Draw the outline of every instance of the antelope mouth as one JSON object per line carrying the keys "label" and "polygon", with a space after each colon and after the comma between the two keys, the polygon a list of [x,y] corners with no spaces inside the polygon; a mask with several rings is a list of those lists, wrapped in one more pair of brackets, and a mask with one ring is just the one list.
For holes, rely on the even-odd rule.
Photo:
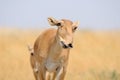
{"label": "antelope mouth", "polygon": [[72,43],[66,45],[62,40],[61,43],[61,44],[64,49],[70,48],[74,48],[73,47]]}

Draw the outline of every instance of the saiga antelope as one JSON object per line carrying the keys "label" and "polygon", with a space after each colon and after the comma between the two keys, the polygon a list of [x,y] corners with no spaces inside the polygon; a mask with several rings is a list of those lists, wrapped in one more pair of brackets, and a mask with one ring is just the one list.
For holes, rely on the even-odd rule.
{"label": "saiga antelope", "polygon": [[33,49],[28,49],[31,51],[31,55],[30,59],[31,65],[33,69],[34,77],[35,75],[36,80],[64,80],[64,78],[65,76],[68,63],[68,61],[70,49],[71,48],[73,47],[73,34],[77,28],[79,23],[80,22],[73,22],[69,20],[64,19],[60,20],[57,20],[51,17],[50,18],[49,16],[48,21],[51,26],[57,26],[57,29],[52,29],[52,28],[45,31],[38,37],[34,44],[33,51],[31,50]]}

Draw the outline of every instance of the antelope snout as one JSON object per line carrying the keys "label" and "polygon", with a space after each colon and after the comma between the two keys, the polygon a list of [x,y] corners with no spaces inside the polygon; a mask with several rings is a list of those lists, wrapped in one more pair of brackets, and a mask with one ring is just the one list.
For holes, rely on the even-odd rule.
{"label": "antelope snout", "polygon": [[72,43],[66,44],[62,41],[61,40],[62,47],[65,48],[73,48],[73,47]]}

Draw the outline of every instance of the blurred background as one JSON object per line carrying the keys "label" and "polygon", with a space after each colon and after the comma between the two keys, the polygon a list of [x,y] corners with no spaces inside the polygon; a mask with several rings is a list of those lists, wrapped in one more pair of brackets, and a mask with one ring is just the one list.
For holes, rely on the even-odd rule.
{"label": "blurred background", "polygon": [[66,75],[66,79],[64,80],[120,80],[120,1],[118,0],[58,0],[60,1],[54,0],[0,0],[0,80],[24,80],[28,79],[30,80],[34,80],[34,78],[30,64],[29,57],[30,55],[28,50],[27,49],[27,44],[33,45],[35,43],[34,42],[41,32],[42,32],[46,29],[51,27],[50,26],[47,21],[47,18],[52,16],[53,17],[57,19],[69,19],[73,21],[80,21],[80,25],[78,31],[76,31],[74,39],[74,43],[75,47],[71,50],[70,58],[68,67],[68,71]]}
{"label": "blurred background", "polygon": [[0,26],[15,27],[26,28],[35,27],[33,28],[40,27],[47,27],[48,25],[47,21],[47,17],[52,16],[56,18],[60,19],[64,18],[73,20],[74,21],[78,20],[81,22],[80,27],[80,28],[85,29],[106,29],[116,29],[120,28],[120,1],[118,0],[60,0],[58,1],[54,0],[50,1],[46,0],[42,1],[44,0],[1,0],[0,3]]}

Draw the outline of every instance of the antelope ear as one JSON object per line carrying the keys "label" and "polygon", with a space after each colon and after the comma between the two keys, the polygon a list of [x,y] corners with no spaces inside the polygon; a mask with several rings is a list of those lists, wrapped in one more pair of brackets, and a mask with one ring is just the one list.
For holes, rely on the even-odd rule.
{"label": "antelope ear", "polygon": [[75,22],[72,24],[73,28],[73,32],[76,30],[80,23],[79,22],[78,20],[77,22]]}
{"label": "antelope ear", "polygon": [[57,20],[52,17],[48,17],[48,21],[51,26],[61,26],[62,22],[61,24],[61,21]]}

